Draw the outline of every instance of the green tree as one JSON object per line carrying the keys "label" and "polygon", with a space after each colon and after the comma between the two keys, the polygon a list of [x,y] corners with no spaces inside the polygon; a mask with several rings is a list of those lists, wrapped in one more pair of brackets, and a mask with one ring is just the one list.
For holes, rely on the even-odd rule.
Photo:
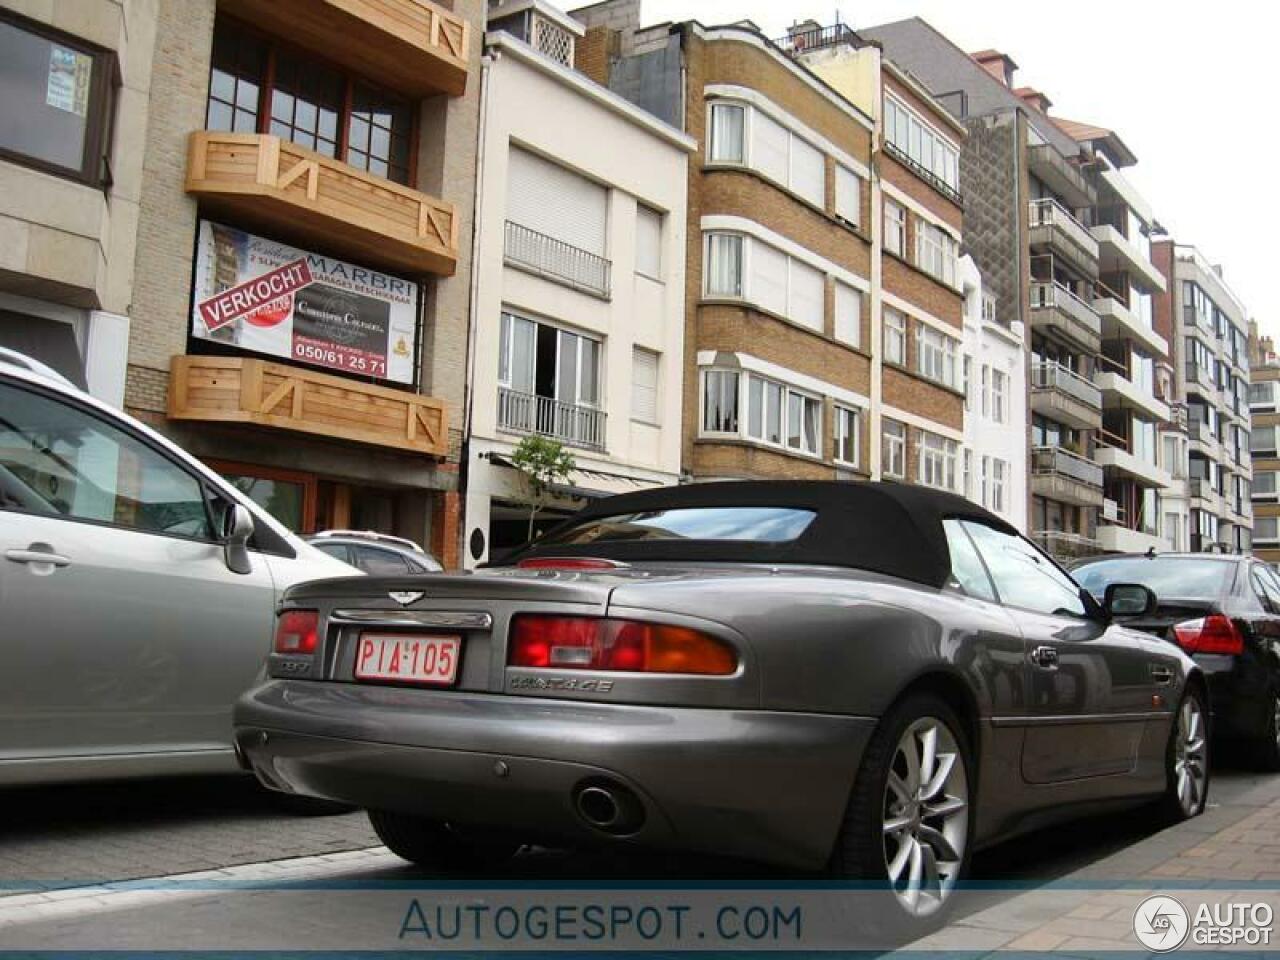
{"label": "green tree", "polygon": [[511,456],[511,461],[520,473],[526,501],[530,509],[528,535],[529,540],[533,539],[536,516],[547,504],[551,497],[551,488],[554,484],[567,482],[576,467],[574,458],[559,441],[531,434],[521,441]]}

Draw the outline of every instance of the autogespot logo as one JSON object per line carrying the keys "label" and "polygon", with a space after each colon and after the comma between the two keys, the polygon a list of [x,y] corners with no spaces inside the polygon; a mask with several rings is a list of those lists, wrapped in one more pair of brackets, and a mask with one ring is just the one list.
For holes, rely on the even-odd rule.
{"label": "autogespot logo", "polygon": [[1186,939],[1190,928],[1190,917],[1185,907],[1176,899],[1162,894],[1147,898],[1140,904],[1134,914],[1133,923],[1135,934],[1144,947],[1156,952],[1172,951],[1182,945]]}

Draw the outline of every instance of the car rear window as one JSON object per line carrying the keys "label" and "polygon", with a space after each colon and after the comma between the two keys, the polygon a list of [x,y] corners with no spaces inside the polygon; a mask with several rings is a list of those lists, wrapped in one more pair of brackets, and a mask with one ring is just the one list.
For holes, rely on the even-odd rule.
{"label": "car rear window", "polygon": [[597,517],[552,532],[536,544],[539,548],[555,545],[564,546],[643,541],[725,541],[771,543],[791,542],[802,535],[812,522],[817,513],[806,509],[744,506],[683,508]]}
{"label": "car rear window", "polygon": [[1082,586],[1100,598],[1108,585],[1115,583],[1138,583],[1146,586],[1154,592],[1158,599],[1169,598],[1216,600],[1223,592],[1227,577],[1234,565],[1225,560],[1184,557],[1129,557],[1100,561],[1079,567],[1072,571],[1074,577]]}

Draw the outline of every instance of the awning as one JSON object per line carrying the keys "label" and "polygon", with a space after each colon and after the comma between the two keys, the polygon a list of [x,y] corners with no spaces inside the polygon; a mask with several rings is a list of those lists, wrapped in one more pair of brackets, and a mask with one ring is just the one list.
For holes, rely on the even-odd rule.
{"label": "awning", "polygon": [[[618,491],[602,490],[581,484],[583,480],[624,480],[638,489],[645,489],[653,485],[628,475],[580,467],[576,467],[573,473],[580,482],[567,484],[549,484],[548,489],[557,496],[591,500],[614,495]],[[492,464],[518,471],[519,469],[509,458],[497,453],[480,454]]]}
{"label": "awning", "polygon": [[87,389],[83,360],[77,344],[73,327],[68,323],[4,310],[0,310],[0,346],[18,351],[53,368],[82,389]]}

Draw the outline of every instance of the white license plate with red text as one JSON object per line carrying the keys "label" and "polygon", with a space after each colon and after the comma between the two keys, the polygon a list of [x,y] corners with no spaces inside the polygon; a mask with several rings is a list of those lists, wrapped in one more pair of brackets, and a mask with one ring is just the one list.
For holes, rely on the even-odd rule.
{"label": "white license plate with red text", "polygon": [[461,643],[460,636],[397,634],[384,634],[363,632],[358,639],[354,674],[357,680],[379,680],[442,686],[452,685],[456,679]]}

